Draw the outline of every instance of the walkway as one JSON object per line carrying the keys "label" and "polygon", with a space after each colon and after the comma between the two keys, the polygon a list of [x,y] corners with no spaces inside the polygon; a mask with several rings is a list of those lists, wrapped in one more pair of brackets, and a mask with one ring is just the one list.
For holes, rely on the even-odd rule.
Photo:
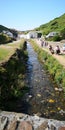
{"label": "walkway", "polygon": [[[35,39],[36,42],[39,46],[40,47],[44,50],[46,51],[53,56],[53,57],[57,59],[57,62],[58,60],[60,64],[63,65],[64,69],[65,67],[65,57],[62,55],[65,55],[65,54],[59,54],[61,55],[54,54],[52,55],[49,50],[48,47],[41,47],[41,42],[37,39]],[[54,45],[50,42],[48,43],[53,45],[52,46]],[[56,45],[56,44],[55,43],[55,45]]]}

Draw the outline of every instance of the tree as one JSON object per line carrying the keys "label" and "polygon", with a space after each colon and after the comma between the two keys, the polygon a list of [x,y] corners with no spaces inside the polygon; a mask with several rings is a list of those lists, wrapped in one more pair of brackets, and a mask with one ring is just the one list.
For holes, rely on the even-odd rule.
{"label": "tree", "polygon": [[9,37],[5,34],[0,34],[0,44],[4,44],[10,41],[12,39]]}
{"label": "tree", "polygon": [[53,41],[60,41],[61,39],[62,38],[58,35],[57,35],[53,37]]}

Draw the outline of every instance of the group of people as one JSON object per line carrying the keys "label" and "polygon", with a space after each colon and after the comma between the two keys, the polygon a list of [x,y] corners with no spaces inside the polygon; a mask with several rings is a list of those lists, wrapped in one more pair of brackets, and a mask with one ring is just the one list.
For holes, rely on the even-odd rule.
{"label": "group of people", "polygon": [[54,49],[53,49],[52,45],[49,45],[49,49],[52,54],[56,53],[54,54],[60,54],[62,50],[63,54],[65,51],[65,43],[62,48],[61,50],[58,44]]}
{"label": "group of people", "polygon": [[65,43],[61,49],[59,45],[57,45],[54,49],[51,44],[50,46],[48,43],[48,42],[41,40],[41,47],[47,47],[47,45],[49,49],[52,54],[56,53],[54,54],[60,54],[62,51],[64,54],[65,50]]}
{"label": "group of people", "polygon": [[49,46],[49,49],[52,54],[56,53],[54,54],[60,54],[61,51],[59,45],[56,46],[54,50],[53,48],[50,44]]}
{"label": "group of people", "polygon": [[43,47],[44,46],[48,46],[48,42],[41,40],[41,46]]}

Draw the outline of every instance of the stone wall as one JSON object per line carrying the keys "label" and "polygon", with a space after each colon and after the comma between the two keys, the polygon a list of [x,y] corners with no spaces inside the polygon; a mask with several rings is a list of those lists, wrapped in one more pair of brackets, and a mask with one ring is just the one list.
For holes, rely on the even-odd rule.
{"label": "stone wall", "polygon": [[0,130],[65,130],[65,121],[61,121],[50,119],[41,118],[36,115],[32,116],[20,113],[11,112],[1,111],[0,112]]}

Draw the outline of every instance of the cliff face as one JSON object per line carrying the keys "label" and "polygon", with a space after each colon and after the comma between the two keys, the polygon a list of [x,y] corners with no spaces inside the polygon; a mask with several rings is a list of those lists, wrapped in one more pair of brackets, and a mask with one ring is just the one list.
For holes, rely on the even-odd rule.
{"label": "cliff face", "polygon": [[65,121],[61,121],[50,119],[41,118],[36,115],[32,116],[31,116],[24,114],[20,113],[10,112],[0,111],[0,130],[65,130]]}

